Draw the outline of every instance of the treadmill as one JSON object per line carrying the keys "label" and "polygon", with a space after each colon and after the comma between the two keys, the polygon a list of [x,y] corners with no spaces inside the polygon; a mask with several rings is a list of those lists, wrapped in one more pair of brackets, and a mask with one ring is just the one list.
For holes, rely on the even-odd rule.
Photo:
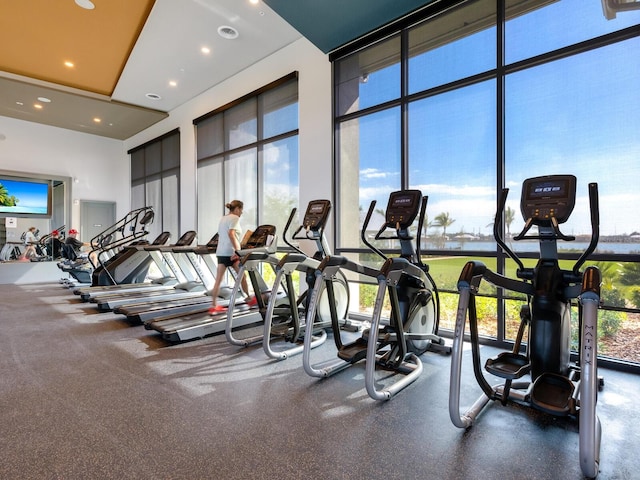
{"label": "treadmill", "polygon": [[[143,249],[150,244],[146,241],[137,241],[124,247],[109,261],[105,262],[105,269],[117,268],[118,272],[113,271],[112,276],[124,282],[110,285],[99,285],[76,288],[74,294],[79,295],[83,301],[89,301],[93,296],[124,291],[126,289],[142,289],[147,287],[151,284],[158,283],[177,282],[169,269],[161,262],[157,265],[163,276],[150,282],[145,282],[150,267],[153,262],[158,260]],[[170,237],[169,232],[162,232],[150,245],[165,245]]]}
{"label": "treadmill", "polygon": [[[195,339],[223,332],[225,331],[228,312],[225,311],[211,316],[207,311],[210,305],[210,299],[204,312],[181,316],[161,316],[145,323],[145,329],[158,331],[166,341],[177,342]],[[277,247],[276,227],[272,225],[261,225],[250,235],[243,245],[242,249],[237,252],[244,262],[246,257],[258,255],[262,257],[262,262],[276,265],[279,259],[276,255]],[[249,308],[245,302],[237,302],[233,309],[235,327],[243,327],[256,324],[263,321],[264,309],[255,308]],[[247,272],[254,290],[258,294],[266,292],[270,289],[257,268],[253,268]],[[224,305],[224,300],[218,303]]]}
{"label": "treadmill", "polygon": [[149,283],[141,284],[120,290],[116,289],[92,295],[89,300],[96,305],[100,311],[109,311],[117,306],[148,301],[153,297],[157,299],[163,294],[167,295],[176,293],[178,288],[182,291],[186,290],[203,289],[202,283],[197,279],[191,268],[187,266],[187,261],[172,252],[173,248],[181,246],[190,245],[196,237],[195,231],[189,231],[182,235],[176,244],[167,246],[157,245],[145,245],[141,247],[159,266],[166,266],[171,273],[169,277],[163,277],[163,281],[156,283]]}
{"label": "treadmill", "polygon": [[[205,286],[206,290],[198,295],[190,296],[182,296],[178,299],[158,300],[136,304],[119,306],[113,309],[114,313],[125,315],[130,323],[145,323],[161,317],[166,318],[190,314],[207,312],[211,303],[210,292],[213,286],[217,264],[215,257],[218,243],[218,233],[205,245],[178,247],[173,250],[192,254],[188,257]],[[202,261],[207,268],[203,271],[197,259]]]}

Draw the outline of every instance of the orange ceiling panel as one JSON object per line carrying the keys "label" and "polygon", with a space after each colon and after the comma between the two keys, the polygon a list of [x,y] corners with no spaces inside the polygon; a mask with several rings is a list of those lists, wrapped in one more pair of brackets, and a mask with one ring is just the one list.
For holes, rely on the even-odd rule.
{"label": "orange ceiling panel", "polygon": [[[156,0],[91,0],[96,7],[91,10],[83,9],[72,0],[0,0],[0,70],[14,74],[33,78],[104,95],[111,96],[132,49]],[[66,60],[74,63],[74,68],[65,67]]]}

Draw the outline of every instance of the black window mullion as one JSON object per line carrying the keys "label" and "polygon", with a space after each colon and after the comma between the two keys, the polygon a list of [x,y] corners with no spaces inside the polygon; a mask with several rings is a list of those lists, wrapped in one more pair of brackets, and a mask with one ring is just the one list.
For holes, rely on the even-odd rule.
{"label": "black window mullion", "polygon": [[408,123],[409,119],[408,104],[406,100],[408,93],[408,64],[409,54],[408,39],[409,31],[406,29],[401,32],[401,53],[400,57],[401,65],[400,71],[401,77],[401,107],[401,139],[400,152],[401,164],[400,168],[401,174],[401,188],[406,190],[409,186],[409,161],[408,157],[409,147],[409,133]]}
{"label": "black window mullion", "polygon": [[[506,17],[505,12],[505,0],[497,0],[496,5],[496,55],[497,70],[496,81],[496,120],[497,146],[496,151],[497,155],[496,162],[496,212],[500,194],[505,185],[505,121],[505,87],[504,64],[505,50],[504,46]],[[504,342],[506,334],[506,312],[505,293],[503,289],[499,289],[497,301],[497,342]],[[506,256],[500,247],[496,245],[496,266],[498,273],[504,274],[506,267]],[[504,237],[504,220],[500,234]]]}

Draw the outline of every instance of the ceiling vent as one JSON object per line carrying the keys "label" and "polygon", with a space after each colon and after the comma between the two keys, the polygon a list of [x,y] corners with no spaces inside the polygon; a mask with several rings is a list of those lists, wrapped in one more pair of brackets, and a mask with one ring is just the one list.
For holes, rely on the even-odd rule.
{"label": "ceiling vent", "polygon": [[220,26],[217,30],[218,34],[223,38],[228,39],[236,39],[239,35],[238,31],[234,28],[229,26]]}

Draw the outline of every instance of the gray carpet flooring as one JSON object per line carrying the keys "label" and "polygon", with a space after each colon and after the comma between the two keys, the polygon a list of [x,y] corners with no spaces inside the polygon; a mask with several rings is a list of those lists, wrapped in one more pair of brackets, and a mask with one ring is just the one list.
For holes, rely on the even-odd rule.
{"label": "gray carpet flooring", "polygon": [[[319,380],[305,375],[300,356],[281,361],[268,360],[260,347],[240,348],[227,345],[224,335],[173,345],[164,342],[157,333],[132,325],[114,313],[101,313],[56,283],[0,286],[0,478],[5,479],[379,479],[580,479],[577,426],[518,406],[489,405],[472,428],[465,432],[453,426],[448,415],[449,357],[430,353],[423,355],[424,371],[421,378],[388,402],[371,401],[364,387],[364,367],[358,364],[328,379]],[[640,425],[637,403],[640,399],[640,378],[632,374],[600,370],[606,382],[597,407],[603,427],[600,479],[640,479],[636,456],[640,450]],[[463,405],[469,405],[480,393],[467,367],[463,385]],[[318,355],[333,356],[332,341],[318,348]],[[470,355],[465,353],[466,366],[470,367]]]}

